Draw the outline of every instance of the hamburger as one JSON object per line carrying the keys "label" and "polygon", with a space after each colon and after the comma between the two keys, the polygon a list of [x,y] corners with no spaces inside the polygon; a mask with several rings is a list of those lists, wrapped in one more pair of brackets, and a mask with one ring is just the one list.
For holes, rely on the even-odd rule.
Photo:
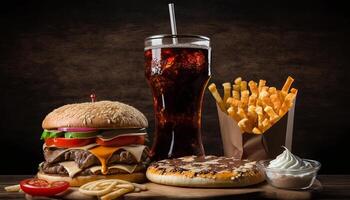
{"label": "hamburger", "polygon": [[140,111],[133,107],[117,101],[100,101],[96,102],[92,102],[71,104],[65,105],[54,110],[46,116],[42,123],[43,132],[41,137],[44,141],[43,150],[45,161],[39,164],[38,178],[44,179],[48,181],[68,181],[71,186],[80,186],[88,182],[106,178],[116,178],[134,182],[143,182],[145,179],[145,171],[146,167],[149,162],[148,153],[148,148],[144,145],[147,134],[146,129],[148,125],[147,119]]}

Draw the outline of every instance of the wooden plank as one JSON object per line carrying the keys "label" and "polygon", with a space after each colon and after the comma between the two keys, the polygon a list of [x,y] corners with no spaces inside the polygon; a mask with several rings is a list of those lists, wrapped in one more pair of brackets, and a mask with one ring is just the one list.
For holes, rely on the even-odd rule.
{"label": "wooden plank", "polygon": [[231,189],[233,188],[225,189],[214,189],[192,188],[177,187],[161,185],[153,183],[147,183],[146,185],[149,190],[144,192],[138,193],[132,193],[125,195],[124,199],[128,200],[139,199],[195,199],[228,197],[237,196],[235,197],[246,196],[255,197],[264,190],[259,187],[249,187],[237,189]]}
{"label": "wooden plank", "polygon": [[324,185],[346,185],[350,186],[350,175],[319,175],[318,178],[322,183]]}
{"label": "wooden plank", "polygon": [[[265,183],[250,187],[243,188],[213,189],[191,188],[174,187],[149,183],[146,184],[149,190],[144,192],[128,194],[124,196],[124,200],[145,199],[220,199],[253,199],[257,198],[280,199],[308,199],[312,198],[323,199],[350,199],[350,175],[320,175],[318,178],[321,182],[316,182],[311,190],[302,191],[284,190],[275,188]],[[10,185],[18,184],[19,181],[34,176],[26,175],[0,175],[0,199],[24,199],[24,193],[11,193],[4,191],[4,187]],[[46,199],[53,199],[51,198],[43,198]]]}
{"label": "wooden plank", "polygon": [[24,195],[23,193],[13,192],[6,192],[4,189],[4,187],[11,185],[19,184],[19,181],[33,176],[29,175],[0,175],[0,199],[6,199],[17,200],[24,199]]}
{"label": "wooden plank", "polygon": [[313,193],[319,191],[322,187],[320,182],[316,181],[312,189],[308,190],[298,191],[278,189],[271,186],[266,183],[261,184],[254,186],[242,188],[215,189],[190,188],[176,187],[161,185],[153,183],[147,183],[148,191],[140,193],[132,193],[125,195],[124,199],[128,200],[141,199],[155,199],[153,198],[162,199],[189,199],[218,198],[222,198],[222,199],[235,197],[240,198],[242,197],[247,198],[252,198],[285,199],[310,199],[313,195]]}

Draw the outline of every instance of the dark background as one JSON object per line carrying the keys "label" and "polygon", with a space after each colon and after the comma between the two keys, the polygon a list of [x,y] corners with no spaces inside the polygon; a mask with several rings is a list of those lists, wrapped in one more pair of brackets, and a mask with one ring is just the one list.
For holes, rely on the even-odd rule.
{"label": "dark background", "polygon": [[[52,1],[13,1],[1,4],[0,63],[1,163],[0,174],[27,174],[36,172],[38,163],[42,161],[41,122],[47,113],[57,107],[68,103],[89,101],[90,90],[95,89],[98,99],[107,99],[123,101],[136,107],[145,113],[150,123],[150,135],[153,135],[153,115],[151,94],[144,77],[143,52],[143,39],[150,35],[170,32],[167,1],[90,1],[80,1],[54,0]],[[217,1],[175,1],[178,31],[184,34],[199,34],[209,36],[212,41],[212,63],[213,75],[211,81],[220,84],[225,81],[231,81],[234,77],[241,76],[248,80],[263,78],[271,85],[281,87],[287,76],[292,75],[296,80],[294,86],[299,89],[296,110],[293,151],[301,157],[319,160],[323,165],[321,173],[333,174],[340,173],[349,173],[349,87],[347,81],[349,77],[349,17],[345,14],[350,11],[345,5],[332,1],[232,1],[221,0]],[[213,98],[206,91],[203,114],[203,138],[207,154],[221,154],[222,150],[216,110]]]}

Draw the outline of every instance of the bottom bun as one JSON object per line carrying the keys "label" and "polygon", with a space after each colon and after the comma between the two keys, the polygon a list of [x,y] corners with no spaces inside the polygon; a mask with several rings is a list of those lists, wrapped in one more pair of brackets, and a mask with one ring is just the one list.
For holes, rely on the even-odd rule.
{"label": "bottom bun", "polygon": [[59,181],[65,181],[69,182],[71,187],[78,187],[85,184],[86,183],[102,179],[119,179],[131,182],[137,183],[141,183],[145,182],[146,178],[144,173],[138,172],[130,174],[121,174],[103,175],[99,175],[81,176],[77,176],[73,178],[71,177],[54,175],[52,174],[46,174],[38,171],[37,176],[40,180],[41,179],[47,180],[48,182]]}

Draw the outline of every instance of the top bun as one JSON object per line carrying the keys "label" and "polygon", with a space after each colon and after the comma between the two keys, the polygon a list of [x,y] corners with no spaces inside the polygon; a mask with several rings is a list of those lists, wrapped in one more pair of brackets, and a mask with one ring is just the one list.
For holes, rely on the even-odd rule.
{"label": "top bun", "polygon": [[123,103],[115,101],[97,101],[99,102],[94,102],[78,103],[65,105],[54,110],[46,116],[41,126],[45,129],[56,129],[62,127],[81,127],[113,129],[116,128],[146,128],[148,125],[147,119],[140,111],[133,107]]}

